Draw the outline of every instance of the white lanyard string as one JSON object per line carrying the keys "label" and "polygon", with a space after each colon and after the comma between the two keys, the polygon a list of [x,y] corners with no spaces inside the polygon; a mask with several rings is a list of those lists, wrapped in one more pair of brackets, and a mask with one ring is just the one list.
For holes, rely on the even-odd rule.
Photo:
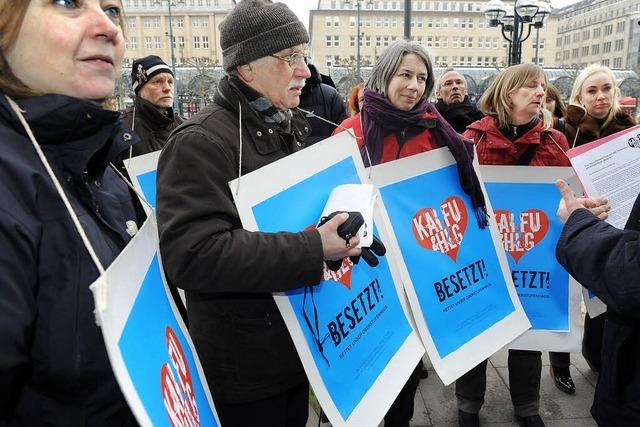
{"label": "white lanyard string", "polygon": [[68,212],[77,231],[84,245],[95,265],[100,275],[104,275],[105,270],[81,224],[77,215],[73,209],[58,179],[54,173],[49,163],[40,146],[36,140],[29,125],[25,119],[19,106],[9,96],[5,95],[5,97],[16,114],[25,130],[45,169],[49,175]]}

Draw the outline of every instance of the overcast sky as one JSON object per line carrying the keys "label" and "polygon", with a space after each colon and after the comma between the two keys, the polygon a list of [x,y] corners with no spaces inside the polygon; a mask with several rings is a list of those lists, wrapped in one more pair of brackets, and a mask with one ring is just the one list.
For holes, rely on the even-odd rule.
{"label": "overcast sky", "polygon": [[[313,8],[314,10],[317,6],[319,0],[273,0],[287,4],[290,9],[294,11],[301,20],[308,27],[309,10]],[[570,4],[575,3],[580,0],[551,0],[552,6],[556,8],[565,6]]]}

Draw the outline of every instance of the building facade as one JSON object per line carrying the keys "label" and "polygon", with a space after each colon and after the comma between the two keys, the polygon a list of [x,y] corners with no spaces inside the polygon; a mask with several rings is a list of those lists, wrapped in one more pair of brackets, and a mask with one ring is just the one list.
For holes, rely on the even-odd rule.
{"label": "building facade", "polygon": [[[404,1],[350,0],[319,0],[317,9],[310,12],[309,25],[312,59],[321,72],[327,73],[331,67],[355,64],[357,53],[358,3],[360,6],[360,57],[362,66],[372,65],[382,50],[395,40],[403,38],[404,30]],[[441,1],[412,1],[411,37],[426,48],[432,56],[435,65],[445,67],[468,66],[502,67],[507,64],[508,42],[503,39],[500,28],[491,28],[483,13],[488,0],[471,2],[461,0]],[[522,62],[537,62],[541,65],[554,65],[555,47],[553,43],[557,30],[558,15],[553,11],[541,30],[532,29],[528,38],[523,44]],[[506,8],[513,8],[513,2],[505,2]]]}
{"label": "building facade", "polygon": [[556,49],[555,61],[558,65],[570,68],[582,69],[589,64],[598,62],[615,69],[640,69],[640,1],[636,0],[585,0],[562,9],[558,22],[557,35],[554,44]]}
{"label": "building facade", "polygon": [[194,66],[205,64],[222,64],[222,54],[219,45],[219,33],[218,26],[235,4],[235,0],[123,0],[127,20],[124,66],[130,65],[134,59],[154,54],[161,57],[166,63],[171,64],[171,53],[169,23],[169,2],[171,2],[171,16],[175,62],[176,65]]}

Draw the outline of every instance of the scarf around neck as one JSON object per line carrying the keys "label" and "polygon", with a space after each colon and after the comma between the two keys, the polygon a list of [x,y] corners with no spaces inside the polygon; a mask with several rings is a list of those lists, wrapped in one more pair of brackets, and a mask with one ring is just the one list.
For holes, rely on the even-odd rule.
{"label": "scarf around neck", "polygon": [[263,120],[266,124],[273,124],[279,127],[282,131],[289,132],[291,123],[292,114],[291,110],[281,111],[276,108],[270,100],[243,82],[236,76],[230,75],[228,81],[233,90],[240,96],[246,100],[249,105]]}
{"label": "scarf around neck", "polygon": [[373,165],[380,164],[382,157],[384,136],[390,133],[394,133],[415,125],[427,113],[435,117],[436,126],[428,130],[434,135],[434,141],[441,147],[448,147],[456,162],[460,183],[464,192],[470,196],[479,227],[484,228],[488,223],[486,204],[480,183],[472,164],[474,153],[474,147],[471,141],[466,140],[447,123],[432,104],[424,97],[414,108],[408,111],[401,110],[392,105],[386,97],[365,87],[364,93],[365,99],[361,114],[364,140],[360,152],[366,167],[370,166],[369,157]]}

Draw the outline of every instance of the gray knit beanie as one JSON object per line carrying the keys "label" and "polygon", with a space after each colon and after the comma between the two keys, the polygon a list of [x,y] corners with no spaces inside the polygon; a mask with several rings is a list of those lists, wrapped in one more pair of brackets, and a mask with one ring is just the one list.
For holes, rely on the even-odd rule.
{"label": "gray knit beanie", "polygon": [[303,24],[291,10],[284,3],[269,3],[258,0],[244,0],[237,4],[219,26],[224,69],[229,72],[238,66],[300,44],[309,43],[309,36]]}

